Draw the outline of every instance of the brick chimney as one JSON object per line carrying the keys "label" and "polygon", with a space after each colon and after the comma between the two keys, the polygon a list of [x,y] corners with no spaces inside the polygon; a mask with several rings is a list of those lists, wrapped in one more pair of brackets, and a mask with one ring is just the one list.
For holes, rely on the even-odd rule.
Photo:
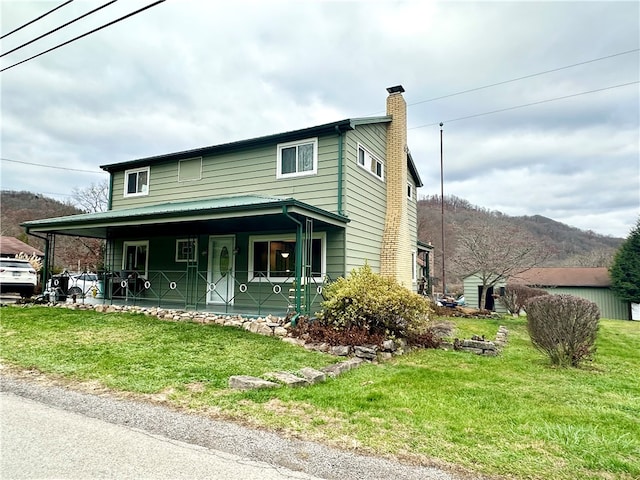
{"label": "brick chimney", "polygon": [[407,162],[407,134],[406,103],[402,95],[405,90],[401,85],[387,88],[389,94],[387,98],[387,115],[393,117],[387,129],[386,156],[385,164],[387,196],[385,222],[381,250],[380,272],[383,276],[394,278],[401,284],[408,288],[412,288],[412,249],[408,215],[407,194],[408,173]]}

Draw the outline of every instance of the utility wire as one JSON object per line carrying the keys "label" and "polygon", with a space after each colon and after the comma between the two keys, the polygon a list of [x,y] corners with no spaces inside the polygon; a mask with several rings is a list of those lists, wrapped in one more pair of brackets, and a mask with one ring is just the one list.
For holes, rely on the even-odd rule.
{"label": "utility wire", "polygon": [[[604,60],[640,51],[640,48],[638,48],[629,50],[581,62],[531,74],[508,80],[498,82],[487,85],[440,96],[407,104],[407,106],[413,106],[438,100],[460,95],[481,90],[530,78],[554,72]],[[375,114],[384,113],[384,111],[377,111],[364,116],[377,115]]]}
{"label": "utility wire", "polygon": [[50,14],[59,9],[71,3],[72,3],[73,0],[69,0],[64,3],[43,14],[38,17],[19,27],[4,35],[0,36],[0,40],[18,31]]}
{"label": "utility wire", "polygon": [[27,42],[11,50],[0,55],[0,58],[28,45],[49,35],[66,27],[71,24],[96,12],[116,2],[118,0],[111,0],[111,1],[84,14],[48,32],[43,34],[38,37]]}
{"label": "utility wire", "polygon": [[166,1],[167,0],[159,0],[155,2],[119,18],[85,33],[60,44],[47,50],[21,61],[4,68],[0,70],[2,72],[43,55],[75,41],[112,25],[128,18]]}
{"label": "utility wire", "polygon": [[518,81],[571,68],[615,57],[640,51],[640,48],[634,49],[605,56],[569,65],[524,76],[479,87],[473,88],[458,92],[416,102],[408,104],[408,106],[414,106],[420,104],[434,101],[480,90]]}
{"label": "utility wire", "polygon": [[23,161],[20,161],[2,157],[1,160],[4,161],[22,164],[26,165],[37,166],[41,167],[58,169],[62,170],[88,173],[97,174],[103,174],[107,172],[101,172],[93,170],[79,169],[57,166],[42,164]]}
{"label": "utility wire", "polygon": [[640,83],[640,80],[626,83],[578,93],[544,100],[505,108],[481,113],[456,118],[434,123],[426,124],[408,128],[408,130],[421,128],[438,125],[441,123],[450,123],[454,122],[478,117],[508,111],[527,107],[551,102],[584,95],[608,90],[623,87]]}

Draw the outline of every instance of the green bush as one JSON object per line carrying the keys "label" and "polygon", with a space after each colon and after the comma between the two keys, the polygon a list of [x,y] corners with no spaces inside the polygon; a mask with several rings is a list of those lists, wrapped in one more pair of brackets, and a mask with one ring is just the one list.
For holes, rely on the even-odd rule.
{"label": "green bush", "polygon": [[599,325],[600,313],[596,304],[588,300],[570,295],[546,295],[532,298],[526,303],[525,307],[527,314],[527,327],[534,347],[546,354],[554,365],[563,366],[578,366],[581,361],[591,358],[595,351],[595,342]]}
{"label": "green bush", "polygon": [[405,338],[424,333],[428,326],[430,307],[428,300],[400,285],[396,281],[374,273],[367,264],[360,268],[352,271],[348,278],[341,277],[325,288],[325,300],[322,305],[323,309],[319,316],[321,322],[338,330],[344,330],[353,328],[364,329],[372,334]]}

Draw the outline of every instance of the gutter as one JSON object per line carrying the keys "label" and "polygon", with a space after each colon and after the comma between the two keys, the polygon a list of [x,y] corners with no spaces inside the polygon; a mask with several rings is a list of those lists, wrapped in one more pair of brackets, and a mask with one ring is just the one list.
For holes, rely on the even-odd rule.
{"label": "gutter", "polygon": [[337,197],[337,210],[338,214],[344,216],[343,209],[343,133],[339,126],[336,125],[335,129],[338,135],[338,180]]}
{"label": "gutter", "polygon": [[46,284],[48,273],[50,243],[48,238],[37,235],[33,233],[30,233],[28,228],[26,228],[27,235],[30,235],[45,241],[44,261],[42,275],[42,279],[43,293],[46,286]]}

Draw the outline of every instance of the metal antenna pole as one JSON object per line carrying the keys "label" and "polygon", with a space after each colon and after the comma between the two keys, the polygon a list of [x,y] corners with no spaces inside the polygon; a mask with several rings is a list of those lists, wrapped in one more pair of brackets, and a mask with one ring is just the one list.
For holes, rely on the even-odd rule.
{"label": "metal antenna pole", "polygon": [[441,232],[442,254],[442,291],[443,297],[446,293],[445,268],[445,242],[444,209],[443,167],[443,124],[441,121],[440,126],[440,161],[441,205]]}

